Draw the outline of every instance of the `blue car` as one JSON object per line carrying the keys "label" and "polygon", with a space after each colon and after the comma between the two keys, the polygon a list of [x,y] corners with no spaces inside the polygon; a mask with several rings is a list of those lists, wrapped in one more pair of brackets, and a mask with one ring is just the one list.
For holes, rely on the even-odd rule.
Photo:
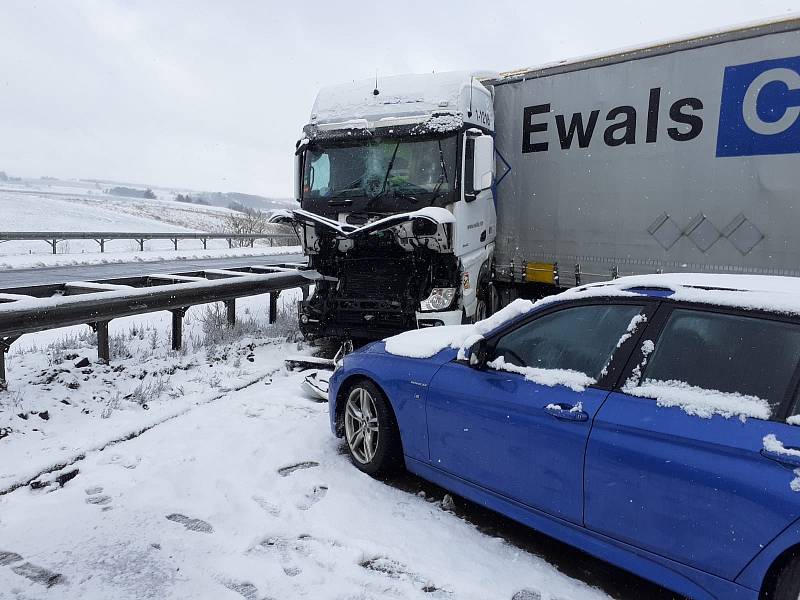
{"label": "blue car", "polygon": [[575,289],[534,303],[518,300],[488,319],[474,324],[408,332],[367,346],[347,356],[331,377],[329,391],[331,427],[335,435],[345,438],[354,466],[374,476],[402,467],[461,496],[694,599],[798,600],[800,590],[800,284],[789,278],[749,276],[658,275],[628,278]]}

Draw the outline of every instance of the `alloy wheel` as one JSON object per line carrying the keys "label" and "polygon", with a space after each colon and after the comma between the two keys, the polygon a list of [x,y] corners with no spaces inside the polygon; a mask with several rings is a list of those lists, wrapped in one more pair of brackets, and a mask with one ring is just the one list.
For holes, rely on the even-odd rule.
{"label": "alloy wheel", "polygon": [[378,415],[373,397],[367,390],[361,387],[356,387],[349,394],[345,409],[345,428],[346,440],[351,453],[355,460],[362,464],[366,464],[372,461],[377,451],[379,438],[379,426]]}

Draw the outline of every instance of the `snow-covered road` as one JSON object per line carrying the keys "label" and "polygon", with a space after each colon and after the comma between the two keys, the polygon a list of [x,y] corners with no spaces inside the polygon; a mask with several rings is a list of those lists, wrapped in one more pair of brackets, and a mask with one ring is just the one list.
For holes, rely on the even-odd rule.
{"label": "snow-covered road", "polygon": [[542,598],[578,599],[605,598],[605,594],[566,577],[544,561],[496,538],[483,535],[472,525],[442,509],[440,504],[375,481],[354,469],[327,428],[327,405],[314,403],[299,393],[300,374],[283,371],[159,425],[138,437],[88,455],[76,464],[78,475],[54,491],[21,488],[0,498],[0,597],[77,599],[208,598],[286,599],[297,598],[508,598],[524,589],[540,592]]}

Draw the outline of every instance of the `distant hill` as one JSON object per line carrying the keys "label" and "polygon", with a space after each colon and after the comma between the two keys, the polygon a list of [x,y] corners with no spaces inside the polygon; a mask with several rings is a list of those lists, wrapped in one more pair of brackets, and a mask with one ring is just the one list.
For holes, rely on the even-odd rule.
{"label": "distant hill", "polygon": [[237,204],[249,208],[265,211],[270,210],[291,208],[295,207],[295,201],[289,198],[272,198],[255,195],[236,192],[195,192],[191,194],[193,198],[201,199],[211,205],[225,207],[229,207],[233,204]]}

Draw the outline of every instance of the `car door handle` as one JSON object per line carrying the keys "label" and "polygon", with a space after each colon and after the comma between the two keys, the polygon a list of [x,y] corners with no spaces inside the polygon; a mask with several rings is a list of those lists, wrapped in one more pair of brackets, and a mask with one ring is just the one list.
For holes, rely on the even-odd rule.
{"label": "car door handle", "polygon": [[571,405],[564,403],[551,404],[544,406],[545,412],[558,419],[563,420],[583,422],[588,420],[588,414],[578,405]]}
{"label": "car door handle", "polygon": [[[766,458],[788,465],[795,467],[800,467],[800,456],[786,454],[765,449],[761,449],[760,454]],[[796,448],[791,448],[794,450],[799,450]]]}

